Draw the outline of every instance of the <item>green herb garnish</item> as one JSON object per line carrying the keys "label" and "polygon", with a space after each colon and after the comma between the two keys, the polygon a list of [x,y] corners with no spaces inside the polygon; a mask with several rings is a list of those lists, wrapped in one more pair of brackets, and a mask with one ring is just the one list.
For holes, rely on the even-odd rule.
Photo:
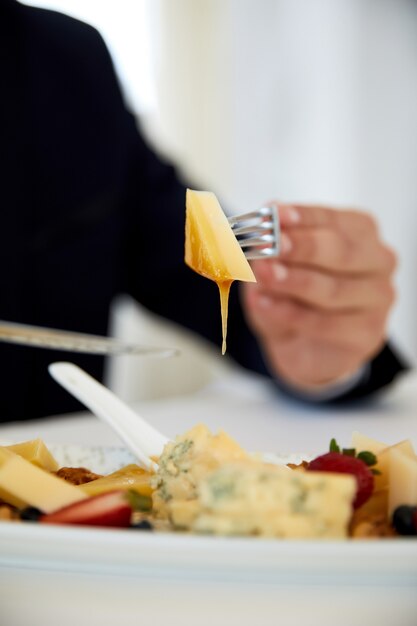
{"label": "green herb garnish", "polygon": [[149,496],[140,494],[131,489],[126,492],[126,496],[129,503],[131,507],[134,511],[150,511],[152,508],[152,498]]}
{"label": "green herb garnish", "polygon": [[[329,451],[332,452],[340,453],[347,456],[355,457],[361,460],[369,467],[373,466],[377,464],[377,458],[375,454],[369,451],[363,451],[356,453],[356,448],[345,448],[341,449],[337,442],[335,438],[332,438],[329,447]],[[373,473],[377,474],[381,473],[377,470],[373,470]]]}
{"label": "green herb garnish", "polygon": [[340,453],[340,448],[337,443],[335,438],[332,438],[330,442],[329,451],[331,452],[335,452]]}

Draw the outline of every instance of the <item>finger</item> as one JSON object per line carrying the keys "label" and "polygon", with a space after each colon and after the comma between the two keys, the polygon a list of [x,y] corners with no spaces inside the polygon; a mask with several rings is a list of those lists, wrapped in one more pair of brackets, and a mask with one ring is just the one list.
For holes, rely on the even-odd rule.
{"label": "finger", "polygon": [[284,204],[273,201],[267,204],[274,207],[279,211],[280,222],[282,226],[287,227],[297,226],[302,227],[316,227],[337,229],[345,233],[356,232],[371,233],[376,234],[378,230],[377,222],[371,214],[364,211],[331,208],[320,205]]}
{"label": "finger", "polygon": [[304,228],[295,229],[282,233],[280,256],[288,263],[320,268],[327,271],[346,273],[386,273],[390,274],[394,271],[396,264],[396,257],[392,250],[380,243],[378,239],[370,236],[351,240],[337,231],[327,228],[318,227],[313,229]]}
{"label": "finger", "polygon": [[298,336],[330,343],[365,353],[371,351],[380,343],[386,332],[386,325],[387,311],[374,310],[358,313],[322,312],[290,299],[275,299],[267,296],[255,287],[247,290],[247,310],[251,321],[263,339],[271,341],[282,340],[292,336]]}
{"label": "finger", "polygon": [[381,307],[388,310],[395,300],[394,287],[387,277],[378,275],[364,277],[360,275],[356,278],[322,272],[314,269],[288,265],[277,262],[260,262],[254,268],[259,287],[265,296],[276,297],[291,297],[302,303],[327,310],[350,310]]}

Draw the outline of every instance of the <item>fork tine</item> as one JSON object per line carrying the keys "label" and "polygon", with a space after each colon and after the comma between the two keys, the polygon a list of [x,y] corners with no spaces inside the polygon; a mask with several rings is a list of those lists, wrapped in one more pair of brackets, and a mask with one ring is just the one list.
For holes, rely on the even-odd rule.
{"label": "fork tine", "polygon": [[258,219],[262,217],[270,217],[274,218],[275,214],[275,210],[271,207],[262,207],[258,209],[247,213],[245,213],[234,215],[228,217],[229,223],[232,225],[239,221],[247,221],[253,219]]}
{"label": "fork tine", "polygon": [[273,230],[274,226],[273,222],[269,221],[267,222],[263,222],[259,224],[252,226],[240,226],[236,225],[235,227],[232,226],[233,231],[236,236],[247,234],[258,233],[262,234],[263,232]]}
{"label": "fork tine", "polygon": [[250,246],[265,246],[268,244],[272,244],[276,241],[273,235],[265,235],[261,237],[253,237],[241,240],[238,240],[241,248],[247,248]]}
{"label": "fork tine", "polygon": [[246,213],[230,216],[228,220],[237,239],[245,255],[248,260],[259,259],[278,256],[279,252],[279,243],[280,235],[279,220],[277,211],[271,207],[262,207],[259,209]]}

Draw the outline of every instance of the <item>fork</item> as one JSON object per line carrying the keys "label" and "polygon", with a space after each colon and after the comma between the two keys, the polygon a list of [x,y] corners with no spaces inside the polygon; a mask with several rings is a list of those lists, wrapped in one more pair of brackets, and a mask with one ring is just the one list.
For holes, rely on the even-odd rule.
{"label": "fork", "polygon": [[246,213],[239,214],[228,217],[228,220],[236,237],[248,260],[261,259],[269,258],[278,256],[280,249],[280,230],[279,217],[277,209],[272,207],[263,207],[256,210]]}

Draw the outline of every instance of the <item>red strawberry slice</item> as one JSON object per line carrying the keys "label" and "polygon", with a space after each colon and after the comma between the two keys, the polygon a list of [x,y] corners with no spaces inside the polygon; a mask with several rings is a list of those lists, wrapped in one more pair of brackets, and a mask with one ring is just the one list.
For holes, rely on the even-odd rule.
{"label": "red strawberry slice", "polygon": [[356,478],[357,484],[357,490],[355,499],[353,503],[353,508],[358,508],[368,500],[372,494],[374,486],[374,477],[371,471],[364,461],[355,457],[342,454],[338,452],[330,452],[316,458],[309,463],[308,470],[351,474]]}
{"label": "red strawberry slice", "polygon": [[132,509],[127,499],[125,492],[118,490],[91,497],[60,509],[52,513],[43,515],[38,520],[43,523],[58,524],[74,524],[100,526],[115,527],[128,527],[130,524]]}

